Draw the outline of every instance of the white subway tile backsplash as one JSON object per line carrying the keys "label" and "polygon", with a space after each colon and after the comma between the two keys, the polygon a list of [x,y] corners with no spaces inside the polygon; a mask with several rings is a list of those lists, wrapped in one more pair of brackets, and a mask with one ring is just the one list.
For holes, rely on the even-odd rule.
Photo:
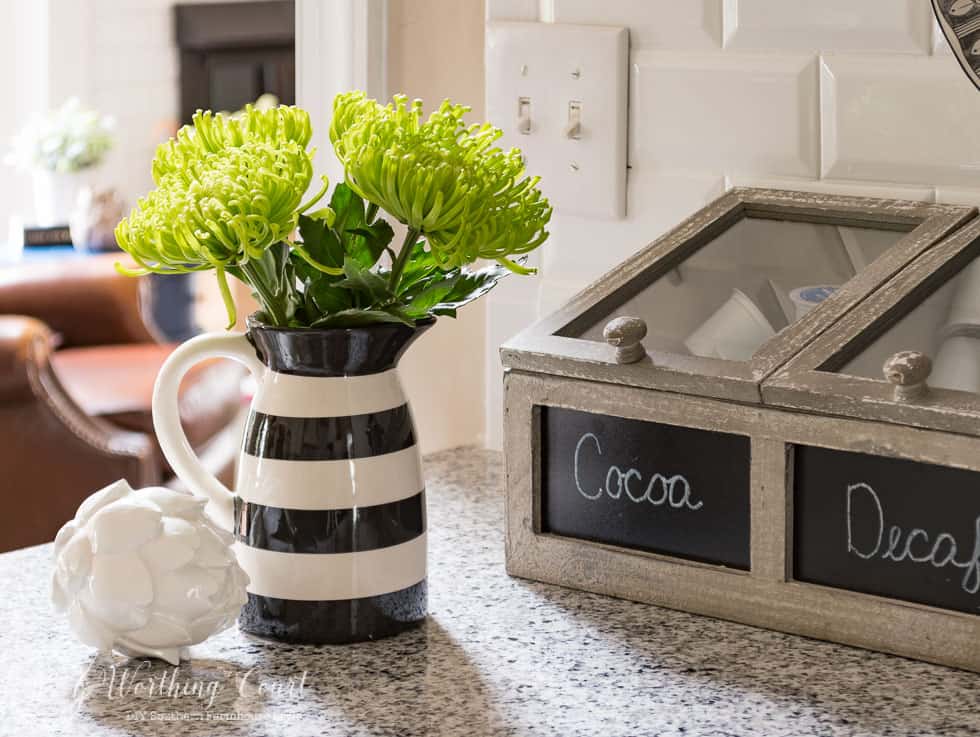
{"label": "white subway tile backsplash", "polygon": [[592,0],[553,0],[555,22],[588,24],[621,25],[629,27],[631,48],[713,49],[720,48],[722,37],[722,0],[612,0],[608,2],[596,2]]}
{"label": "white subway tile backsplash", "polygon": [[936,201],[940,203],[947,204],[975,206],[980,206],[980,188],[937,187],[936,192]]}
{"label": "white subway tile backsplash", "polygon": [[952,52],[948,42],[941,29],[938,22],[934,18],[933,25],[933,29],[932,33],[933,37],[933,54],[951,54]]}
{"label": "white subway tile backsplash", "polygon": [[549,278],[542,286],[538,296],[537,307],[537,314],[544,316],[551,314],[576,295],[591,281],[583,283],[579,280],[567,282]]}
{"label": "white subway tile backsplash", "polygon": [[583,287],[657,238],[680,221],[725,191],[725,181],[722,174],[659,173],[648,169],[631,169],[627,185],[629,195],[626,218],[614,221],[562,216],[554,218],[551,225],[551,237],[547,246],[542,249],[542,289],[546,290],[552,282]]}
{"label": "white subway tile backsplash", "polygon": [[661,52],[640,52],[634,56],[630,128],[630,162],[635,166],[648,166],[658,170],[689,170],[705,172],[731,170],[789,176],[816,177],[819,168],[818,81],[816,57],[808,55],[684,54]]}
{"label": "white subway tile backsplash", "polygon": [[528,267],[537,269],[539,274],[530,276],[510,275],[498,282],[492,293],[496,299],[511,303],[534,301],[537,295],[538,283],[543,274],[541,267],[543,249],[538,249],[530,254],[525,264]]}
{"label": "white subway tile backsplash", "polygon": [[945,185],[967,185],[976,183],[980,177],[980,96],[951,56],[933,57],[830,55],[824,57],[821,66],[822,173],[825,177]]}
{"label": "white subway tile backsplash", "polygon": [[814,180],[791,178],[744,175],[736,173],[727,176],[728,187],[754,187],[796,190],[808,192],[891,199],[898,199],[925,202],[935,202],[935,189],[930,186],[915,186],[876,182],[861,182],[826,179]]}
{"label": "white subway tile backsplash", "polygon": [[726,0],[725,8],[726,48],[807,51],[839,51],[927,53],[931,51],[933,15],[928,0],[776,0]]}

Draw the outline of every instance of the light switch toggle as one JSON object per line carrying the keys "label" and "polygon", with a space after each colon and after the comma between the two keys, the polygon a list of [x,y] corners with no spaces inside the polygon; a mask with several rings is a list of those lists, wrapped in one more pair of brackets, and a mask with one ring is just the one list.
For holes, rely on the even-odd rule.
{"label": "light switch toggle", "polygon": [[517,129],[519,133],[526,135],[531,133],[531,115],[530,111],[531,101],[529,97],[519,97],[518,102],[518,108]]}
{"label": "light switch toggle", "polygon": [[568,120],[563,133],[566,138],[577,140],[581,138],[582,131],[581,116],[582,105],[581,101],[571,100],[568,105]]}

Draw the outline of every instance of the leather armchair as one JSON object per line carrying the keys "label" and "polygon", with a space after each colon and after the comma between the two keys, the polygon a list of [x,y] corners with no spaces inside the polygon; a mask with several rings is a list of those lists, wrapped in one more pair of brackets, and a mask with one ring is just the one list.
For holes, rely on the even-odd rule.
{"label": "leather armchair", "polygon": [[86,415],[65,391],[52,369],[50,360],[55,337],[44,324],[30,317],[4,316],[0,318],[0,456],[4,470],[2,483],[5,514],[0,517],[0,550],[8,550],[51,540],[62,522],[69,520],[86,494],[119,478],[126,478],[135,484],[148,485],[160,482],[160,473],[153,456],[153,444],[147,435],[118,429],[104,420]]}
{"label": "leather armchair", "polygon": [[156,342],[157,337],[144,320],[143,307],[150,298],[147,280],[124,277],[115,270],[115,263],[120,261],[120,254],[108,254],[86,258],[45,261],[0,269],[0,315],[18,314],[31,316],[46,324],[56,335],[60,347]]}
{"label": "leather armchair", "polygon": [[[150,399],[157,370],[174,346],[156,342],[153,328],[141,318],[148,297],[145,280],[118,275],[113,266],[119,255],[0,268],[0,495],[5,507],[0,519],[0,551],[49,541],[89,493],[121,477],[137,487],[174,481],[152,434]],[[200,366],[187,377],[180,392],[181,417],[192,444],[228,484],[237,450],[235,419],[241,413],[240,368],[226,361]]]}

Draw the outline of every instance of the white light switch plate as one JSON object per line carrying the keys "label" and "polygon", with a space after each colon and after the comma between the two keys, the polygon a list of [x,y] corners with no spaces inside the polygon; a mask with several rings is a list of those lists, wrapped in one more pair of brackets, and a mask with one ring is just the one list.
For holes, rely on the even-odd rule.
{"label": "white light switch plate", "polygon": [[[505,132],[500,142],[503,148],[518,147],[524,152],[528,172],[541,177],[541,188],[557,210],[572,215],[617,219],[626,215],[628,32],[623,27],[520,22],[493,22],[488,24],[486,43],[487,89],[487,118]],[[580,107],[580,131],[568,131],[575,106]],[[522,110],[527,112],[529,120],[522,120]]]}

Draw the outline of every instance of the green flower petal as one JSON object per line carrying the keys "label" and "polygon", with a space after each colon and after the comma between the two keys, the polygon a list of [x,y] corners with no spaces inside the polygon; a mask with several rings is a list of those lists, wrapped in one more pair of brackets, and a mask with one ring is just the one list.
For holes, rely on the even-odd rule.
{"label": "green flower petal", "polygon": [[446,101],[423,123],[421,100],[409,102],[404,95],[395,96],[390,104],[381,105],[358,91],[336,96],[330,134],[336,153],[345,168],[348,185],[357,193],[428,238],[435,260],[444,268],[453,268],[480,259],[505,259],[532,251],[548,237],[545,229],[553,209],[537,187],[538,179],[525,176],[522,156],[516,148],[506,153],[494,144],[503,132],[488,124],[466,126],[462,119],[469,108]]}
{"label": "green flower petal", "polygon": [[269,246],[286,238],[296,227],[300,202],[312,179],[312,152],[306,149],[312,133],[308,113],[290,106],[259,111],[249,106],[240,118],[198,111],[193,118],[193,125],[182,127],[175,138],[157,148],[152,172],[157,185],[116,228],[116,238],[121,248],[130,254],[142,269],[163,273],[177,273],[213,268],[218,270],[221,285],[225,268],[243,265],[262,256]]}

